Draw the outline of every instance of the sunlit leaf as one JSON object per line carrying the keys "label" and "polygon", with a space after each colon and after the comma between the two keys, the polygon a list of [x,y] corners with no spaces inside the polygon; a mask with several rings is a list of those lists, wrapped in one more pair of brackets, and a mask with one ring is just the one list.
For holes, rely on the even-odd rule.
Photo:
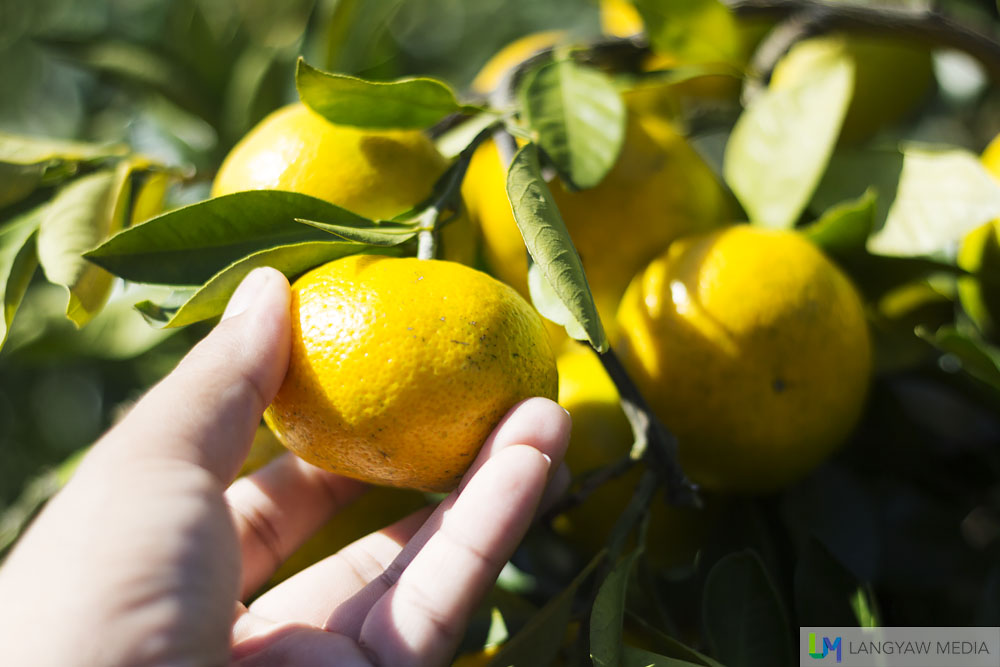
{"label": "sunlit leaf", "polygon": [[620,95],[609,77],[596,69],[579,65],[570,60],[557,60],[530,72],[519,89],[521,103],[527,123],[536,134],[538,143],[554,163],[561,176],[576,188],[590,188],[599,184],[614,165],[622,148],[625,132],[625,108]]}
{"label": "sunlit leaf", "polygon": [[590,652],[595,667],[616,666],[621,664],[623,656],[622,652],[623,622],[627,589],[630,575],[641,551],[636,550],[621,560],[608,575],[599,590],[593,605],[590,622]]}
{"label": "sunlit leaf", "polygon": [[373,225],[368,227],[337,225],[302,219],[296,219],[300,223],[314,227],[349,242],[380,247],[390,247],[402,244],[415,237],[418,231],[414,226],[386,222],[379,225]]}
{"label": "sunlit leaf", "polygon": [[982,224],[1000,216],[1000,185],[986,170],[974,154],[961,149],[932,150],[910,147],[903,151],[902,169],[897,189],[883,226],[872,235],[868,243],[869,250],[875,253],[893,256],[931,254],[945,249]]}
{"label": "sunlit leaf", "polygon": [[571,617],[574,598],[578,589],[594,570],[604,559],[604,554],[600,553],[590,562],[565,589],[553,598],[533,616],[524,628],[505,644],[489,664],[494,665],[516,665],[520,667],[548,667],[558,652]]}
{"label": "sunlit leaf", "polygon": [[526,144],[516,154],[508,172],[507,191],[516,221],[531,257],[538,266],[546,282],[575,323],[566,329],[570,334],[584,332],[591,345],[599,351],[607,350],[607,338],[596,309],[580,260],[549,190],[541,176],[537,148],[534,144]]}
{"label": "sunlit leaf", "polygon": [[810,240],[831,254],[839,254],[863,249],[874,224],[877,198],[873,189],[868,189],[858,199],[841,203],[828,209],[819,220],[802,230],[803,234]]}
{"label": "sunlit leaf", "polygon": [[490,125],[497,121],[498,117],[495,113],[485,112],[472,117],[447,131],[435,139],[435,144],[439,152],[447,158],[452,159],[458,156],[471,142],[478,134]]}
{"label": "sunlit leaf", "polygon": [[741,36],[735,19],[729,9],[720,0],[632,0],[641,17],[651,44],[656,52],[673,56],[683,63],[709,63],[722,62],[737,65],[741,63],[743,49]]}
{"label": "sunlit leaf", "polygon": [[0,227],[0,296],[2,296],[3,316],[0,320],[0,347],[2,347],[8,335],[11,323],[25,293],[38,264],[35,246],[35,236],[44,212],[44,205],[27,212]]}
{"label": "sunlit leaf", "polygon": [[[220,316],[224,310],[232,294],[245,277],[254,269],[267,266],[277,269],[291,279],[316,266],[345,256],[362,252],[369,254],[387,254],[383,250],[368,248],[354,243],[331,241],[309,242],[280,246],[254,253],[234,263],[211,278],[177,309],[171,311],[164,326],[177,327]],[[155,315],[148,305],[139,310],[148,315]]]}
{"label": "sunlit leaf", "polygon": [[790,629],[779,597],[758,556],[748,550],[729,554],[717,562],[706,577],[703,592],[703,613],[705,634],[713,655],[728,667],[786,667],[792,664]]}
{"label": "sunlit leaf", "polygon": [[428,78],[405,78],[390,82],[374,82],[343,74],[330,73],[314,68],[300,58],[296,72],[296,85],[303,102],[332,123],[377,129],[425,129],[451,114],[465,109],[457,100],[453,91],[443,82]]}
{"label": "sunlit leaf", "polygon": [[739,117],[727,144],[724,160],[724,176],[746,211],[752,223],[771,228],[789,228],[795,224],[820,180],[835,144],[852,92],[854,73],[854,63],[844,55],[832,56],[816,64],[814,74],[795,85],[761,92]]}
{"label": "sunlit leaf", "polygon": [[157,215],[162,211],[170,178],[167,173],[160,171],[149,171],[139,186],[134,200],[130,217],[130,224],[134,225],[145,221]]}
{"label": "sunlit leaf", "polygon": [[83,254],[123,227],[129,195],[129,177],[132,167],[126,162],[122,162],[115,171],[101,171],[78,179],[63,187],[47,207],[40,226],[38,238],[38,257],[47,279],[52,283],[66,287],[70,291],[66,314],[77,326],[83,326],[102,308],[110,293],[113,277],[110,273],[84,259]]}
{"label": "sunlit leaf", "polygon": [[182,285],[200,285],[233,263],[250,254],[276,246],[309,241],[330,241],[329,233],[294,221],[300,218],[348,226],[371,227],[371,221],[320,199],[293,192],[261,190],[233,193],[171,211],[121,232],[87,255],[89,259],[124,278],[140,282]]}
{"label": "sunlit leaf", "polygon": [[923,327],[917,327],[916,334],[942,352],[951,355],[960,363],[962,370],[995,389],[1000,391],[1000,349],[985,342],[964,334],[952,326],[944,326],[933,332]]}
{"label": "sunlit leaf", "polygon": [[541,315],[556,324],[563,326],[570,337],[576,340],[588,340],[587,333],[579,322],[570,312],[548,282],[538,264],[529,258],[527,280],[532,303]]}

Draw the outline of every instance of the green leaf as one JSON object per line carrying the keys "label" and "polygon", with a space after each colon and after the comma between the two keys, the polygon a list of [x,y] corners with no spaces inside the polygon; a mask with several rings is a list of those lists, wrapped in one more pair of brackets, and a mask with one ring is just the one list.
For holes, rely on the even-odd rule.
{"label": "green leaf", "polygon": [[744,551],[729,554],[718,561],[706,577],[703,592],[703,619],[706,638],[714,656],[728,667],[784,667],[792,664],[790,630],[780,599],[758,556],[751,551]]}
{"label": "green leaf", "polygon": [[874,253],[893,256],[928,255],[945,249],[977,227],[1000,216],[1000,187],[974,154],[960,149],[933,150],[910,147],[903,150],[902,168],[897,189],[883,226],[872,235],[868,242],[868,249]]}
{"label": "green leaf", "polygon": [[446,131],[435,139],[435,144],[439,152],[450,160],[456,158],[472,141],[478,134],[497,121],[499,117],[495,112],[483,112],[469,119]]}
{"label": "green leaf", "polygon": [[158,214],[162,211],[170,178],[166,172],[158,171],[151,171],[144,175],[144,179],[139,186],[134,201],[130,218],[130,224],[135,225],[146,221]]}
{"label": "green leaf", "polygon": [[0,133],[0,163],[23,165],[39,165],[57,161],[80,162],[125,155],[128,147],[121,144],[97,144]]}
{"label": "green leaf", "polygon": [[590,620],[590,652],[595,667],[616,666],[622,663],[623,623],[627,589],[630,575],[642,550],[636,550],[621,560],[608,575],[602,584],[595,599]]}
{"label": "green leaf", "polygon": [[699,663],[694,663],[664,656],[647,650],[628,645],[623,645],[623,659],[618,663],[624,667],[700,667]]}
{"label": "green leaf", "polygon": [[851,597],[858,589],[859,583],[855,576],[834,558],[816,537],[808,536],[796,562],[793,580],[797,623],[803,626],[854,626],[856,621],[851,605]]}
{"label": "green leaf", "polygon": [[565,328],[568,335],[575,340],[588,340],[587,333],[567,308],[546,279],[539,265],[529,258],[527,280],[532,303],[541,315],[547,319]]}
{"label": "green leaf", "polygon": [[743,49],[742,40],[737,23],[729,9],[720,0],[632,0],[640,15],[654,51],[672,56],[683,63],[729,63],[735,66],[741,66]]}
{"label": "green leaf", "polygon": [[27,212],[0,228],[0,293],[3,305],[3,316],[0,320],[0,348],[2,348],[9,332],[11,323],[38,265],[35,244],[36,233],[44,212],[44,205]]}
{"label": "green leaf", "polygon": [[790,228],[795,224],[820,180],[837,139],[853,90],[854,66],[848,56],[832,56],[818,63],[813,74],[794,86],[764,90],[751,102],[738,119],[726,147],[723,170],[725,179],[742,204],[752,223],[771,228]]}
{"label": "green leaf", "polygon": [[828,253],[836,255],[864,249],[866,241],[873,228],[875,218],[877,198],[873,189],[869,188],[857,199],[838,204],[828,209],[820,219],[802,230],[805,236]]}
{"label": "green leaf", "polygon": [[875,600],[874,592],[872,591],[870,586],[860,586],[852,596],[849,603],[855,616],[855,622],[858,627],[869,628],[880,627],[882,624]]}
{"label": "green leaf", "polygon": [[576,188],[590,188],[599,184],[614,165],[622,148],[625,132],[625,106],[610,77],[595,69],[579,65],[570,60],[558,60],[531,71],[518,90],[527,125],[537,134],[537,142],[553,162],[562,177]]}
{"label": "green leaf", "polygon": [[602,352],[608,348],[608,341],[591,294],[581,262],[547,186],[541,176],[536,145],[529,143],[522,147],[514,158],[507,175],[507,191],[515,219],[531,257],[538,266],[548,286],[562,304],[574,322],[567,330],[569,334],[585,332],[586,338],[595,349]]}
{"label": "green leaf", "polygon": [[165,327],[177,327],[220,316],[224,310],[232,294],[245,277],[255,268],[267,266],[277,269],[291,279],[316,266],[349,255],[365,252],[369,254],[388,254],[353,243],[329,241],[292,244],[271,248],[254,253],[234,263],[211,278],[175,311],[163,305],[143,304],[139,311],[154,319],[161,319],[168,314]]}
{"label": "green leaf", "polygon": [[330,241],[328,233],[294,221],[300,218],[347,226],[371,227],[371,221],[320,199],[293,192],[261,190],[235,193],[211,199],[171,211],[120,233],[86,255],[88,259],[126,279],[141,282],[182,285],[199,285],[238,260],[252,253],[276,246],[311,241]]}
{"label": "green leaf", "polygon": [[594,570],[604,559],[604,553],[600,553],[583,569],[565,589],[552,599],[532,617],[525,627],[503,646],[489,664],[499,666],[516,665],[520,667],[549,666],[558,652],[571,617],[574,597],[578,589]]}
{"label": "green leaf", "polygon": [[962,370],[973,377],[1000,391],[1000,349],[985,342],[964,334],[953,326],[944,326],[933,332],[924,327],[917,327],[916,334],[942,352],[953,356],[961,365]]}
{"label": "green leaf", "polygon": [[353,243],[362,244],[379,247],[390,247],[399,245],[415,237],[418,231],[413,225],[404,225],[387,222],[366,227],[353,227],[342,225],[331,224],[297,218],[297,222],[314,227]]}
{"label": "green leaf", "polygon": [[678,640],[651,626],[647,620],[629,610],[630,622],[639,628],[644,638],[649,641],[653,649],[669,659],[673,659],[684,665],[691,664],[697,667],[724,667],[720,663],[687,646]]}
{"label": "green leaf", "polygon": [[114,277],[105,270],[86,261],[83,254],[122,228],[129,197],[131,164],[121,161],[115,171],[101,171],[75,180],[62,188],[47,208],[39,229],[38,242],[38,257],[47,279],[52,283],[66,287],[70,292],[65,315],[78,326],[83,326],[103,307],[110,293]]}
{"label": "green leaf", "polygon": [[425,129],[451,114],[465,109],[457,100],[453,91],[443,82],[429,78],[405,78],[390,82],[374,82],[343,74],[328,73],[313,67],[300,58],[296,69],[296,84],[300,97],[305,104],[334,124],[377,129]]}

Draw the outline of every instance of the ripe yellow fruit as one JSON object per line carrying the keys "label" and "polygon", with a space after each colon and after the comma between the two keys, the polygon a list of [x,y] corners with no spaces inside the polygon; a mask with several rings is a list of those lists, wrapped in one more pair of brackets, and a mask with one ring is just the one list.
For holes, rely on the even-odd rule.
{"label": "ripe yellow fruit", "polygon": [[265,421],[283,444],[305,460],[330,471],[377,484],[433,491],[453,490],[492,429],[516,402],[532,396],[556,397],[557,377],[555,358],[539,315],[513,289],[478,271],[453,262],[359,255],[342,258],[306,273],[292,285],[292,346],[288,372],[274,401],[265,413]]}
{"label": "ripe yellow fruit", "polygon": [[[598,307],[606,326],[611,324],[618,301],[633,274],[679,235],[714,228],[729,215],[730,202],[712,171],[669,120],[655,114],[629,113],[624,147],[616,165],[596,188],[572,192],[556,180],[549,187],[581,258]],[[494,143],[486,142],[474,153],[462,188],[469,215],[480,226],[487,263],[495,275],[527,295],[527,263],[525,249],[505,193],[506,170]]]}
{"label": "ripe yellow fruit", "polygon": [[[630,427],[621,407],[617,390],[598,358],[589,348],[572,343],[557,358],[560,381],[559,404],[572,414],[573,429],[565,460],[574,476],[588,473],[613,464],[628,454],[633,440]],[[556,519],[555,528],[569,543],[589,557],[606,546],[615,523],[628,504],[639,481],[641,470],[637,467],[624,475],[602,485],[580,505]],[[705,535],[710,522],[705,511],[671,507],[658,495],[652,504],[646,552],[653,565],[665,568],[691,562]]]}
{"label": "ripe yellow fruit", "polygon": [[[380,131],[333,125],[300,102],[278,110],[266,117],[235,146],[223,162],[213,184],[211,195],[215,197],[245,190],[270,189],[286,190],[317,197],[370,219],[389,219],[412,208],[430,195],[436,181],[449,165],[425,134],[411,130],[390,130]],[[475,237],[468,222],[462,217],[443,228],[441,235],[441,257],[471,264],[475,254]]]}
{"label": "ripe yellow fruit", "polygon": [[[958,265],[976,276],[959,278],[958,291],[962,307],[986,336],[995,337],[1000,331],[1000,218],[982,225],[968,234],[964,238],[957,257]],[[1000,136],[998,134],[982,154],[982,164],[1000,183]]]}
{"label": "ripe yellow fruit", "polygon": [[846,439],[862,412],[871,368],[871,344],[861,298],[847,278],[814,246],[795,232],[766,230],[740,225],[679,240],[635,278],[623,299],[618,316],[620,358],[661,420],[678,436],[680,461],[691,478],[707,488],[723,491],[758,492],[773,491],[808,473]]}
{"label": "ripe yellow fruit", "polygon": [[831,35],[807,39],[798,43],[779,61],[773,72],[770,86],[775,89],[792,86],[813,76],[816,64],[837,54],[846,53],[855,63],[855,77],[852,98],[843,122],[840,138],[842,142],[860,142],[872,136],[879,130],[902,120],[926,95],[933,81],[933,68],[931,54],[926,47],[906,41],[881,37],[842,36]]}

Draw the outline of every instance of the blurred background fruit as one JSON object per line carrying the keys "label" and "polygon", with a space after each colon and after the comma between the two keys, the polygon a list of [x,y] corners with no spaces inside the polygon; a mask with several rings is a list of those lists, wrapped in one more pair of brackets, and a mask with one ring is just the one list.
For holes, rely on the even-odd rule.
{"label": "blurred background fruit", "polygon": [[623,362],[658,415],[677,437],[681,464],[694,481],[712,490],[759,492],[776,490],[808,473],[842,443],[857,422],[865,402],[871,365],[870,339],[860,297],[844,274],[810,243],[796,233],[739,225],[679,240],[634,278],[618,312],[619,337],[618,350]]}
{"label": "blurred background fruit", "polygon": [[[391,130],[377,131],[333,125],[300,102],[274,112],[258,124],[228,154],[214,180],[211,195],[215,197],[246,190],[265,189],[287,190],[317,197],[374,220],[387,220],[412,208],[431,195],[433,185],[449,165],[427,136],[418,131]],[[443,229],[440,240],[442,257],[470,264],[475,258],[475,235],[467,220],[461,216]]]}

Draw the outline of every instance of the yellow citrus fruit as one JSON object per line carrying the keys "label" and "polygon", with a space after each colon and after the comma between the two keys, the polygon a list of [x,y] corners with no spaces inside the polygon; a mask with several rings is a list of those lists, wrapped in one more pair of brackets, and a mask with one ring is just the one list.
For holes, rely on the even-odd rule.
{"label": "yellow citrus fruit", "polygon": [[489,60],[477,74],[471,85],[471,91],[481,95],[488,95],[498,86],[507,72],[536,53],[559,43],[566,36],[564,31],[553,30],[534,33],[522,37],[506,45],[495,54]]}
{"label": "yellow citrus fruit", "polygon": [[[587,474],[613,464],[628,455],[633,440],[630,427],[620,405],[618,392],[596,354],[580,344],[571,344],[558,356],[559,404],[571,413],[573,429],[565,460],[574,475]],[[581,504],[556,519],[555,528],[569,543],[589,557],[605,547],[616,522],[628,504],[639,481],[641,470],[637,467],[627,473],[600,486]],[[659,567],[672,567],[692,560],[710,523],[704,511],[671,507],[658,495],[652,504],[647,544],[647,554],[652,564]]]}
{"label": "yellow citrus fruit", "polygon": [[933,70],[931,54],[927,48],[907,41],[882,37],[843,36],[831,35],[803,40],[791,48],[775,67],[770,85],[775,89],[793,86],[812,77],[817,64],[835,55],[847,54],[855,64],[855,78],[852,97],[842,127],[840,140],[844,142],[860,142],[870,137],[882,128],[900,122],[925,97],[933,81]]}
{"label": "yellow citrus fruit", "polygon": [[[436,181],[449,165],[425,134],[412,130],[374,130],[334,125],[301,103],[296,103],[278,110],[266,117],[233,148],[222,164],[213,184],[211,195],[215,197],[245,190],[272,189],[293,191],[322,199],[370,219],[389,219],[412,208],[429,196]],[[443,227],[441,235],[441,257],[470,264],[475,255],[475,238],[471,227],[463,217]]]}
{"label": "yellow citrus fruit", "polygon": [[691,478],[707,488],[721,491],[762,492],[774,490],[808,473],[846,439],[862,412],[871,368],[871,344],[862,302],[851,281],[814,246],[795,232],[766,230],[740,225],[676,241],[631,282],[618,314],[620,358],[661,420],[678,436],[680,461]]}
{"label": "yellow citrus fruit", "polygon": [[[957,259],[959,266],[976,276],[960,278],[958,282],[959,297],[963,308],[985,335],[993,337],[1000,332],[1000,218],[983,225],[966,235],[962,242]],[[982,164],[1000,183],[1000,134],[990,144],[982,155]]]}
{"label": "yellow citrus fruit", "polygon": [[[573,192],[556,180],[549,187],[581,258],[596,301],[606,325],[611,324],[620,297],[632,275],[678,235],[713,228],[728,216],[731,203],[712,171],[671,122],[659,115],[629,112],[625,142],[619,159],[603,181],[595,188]],[[506,170],[494,143],[487,141],[474,152],[462,189],[469,214],[481,229],[487,263],[495,275],[527,295],[527,263],[524,244],[512,215],[505,188]]]}
{"label": "yellow citrus fruit", "polygon": [[330,262],[303,275],[292,286],[292,344],[288,373],[264,420],[283,444],[308,462],[331,471],[376,484],[446,492],[455,487],[491,430],[514,404],[533,395],[556,399],[557,377],[555,358],[539,315],[514,290],[481,272],[453,262],[357,255]]}

